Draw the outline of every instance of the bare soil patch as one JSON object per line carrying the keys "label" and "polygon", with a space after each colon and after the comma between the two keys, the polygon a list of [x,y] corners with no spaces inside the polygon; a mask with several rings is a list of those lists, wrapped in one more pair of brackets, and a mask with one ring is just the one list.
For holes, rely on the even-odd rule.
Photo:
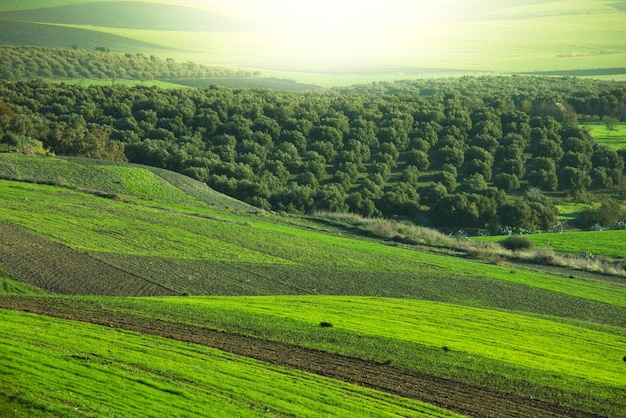
{"label": "bare soil patch", "polygon": [[140,296],[175,295],[175,292],[163,286],[105,263],[82,252],[29,232],[20,228],[0,223],[0,268],[23,282],[36,286],[47,292],[74,295],[86,294],[93,295],[127,296],[131,295]]}
{"label": "bare soil patch", "polygon": [[405,370],[389,365],[381,364],[321,351],[188,325],[101,310],[89,302],[57,298],[2,296],[0,300],[0,308],[18,310],[134,331],[212,347],[235,354],[340,380],[409,398],[417,399],[462,414],[474,417],[598,417],[593,414],[538,400],[420,373]]}

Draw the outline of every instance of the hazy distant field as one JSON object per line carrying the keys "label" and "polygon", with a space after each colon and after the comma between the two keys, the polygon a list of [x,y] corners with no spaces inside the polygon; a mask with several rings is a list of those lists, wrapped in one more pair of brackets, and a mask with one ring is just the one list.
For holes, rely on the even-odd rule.
{"label": "hazy distant field", "polygon": [[[626,77],[626,9],[622,3],[609,3],[599,0],[577,1],[542,1],[516,7],[514,2],[475,2],[470,10],[466,3],[457,13],[444,10],[452,1],[433,4],[432,9],[420,4],[413,6],[425,12],[415,16],[414,22],[400,22],[397,27],[378,34],[375,22],[369,22],[357,32],[348,34],[324,21],[335,22],[332,14],[347,13],[344,9],[325,11],[326,1],[311,9],[320,20],[319,25],[293,29],[298,23],[271,17],[272,10],[239,7],[237,2],[228,3],[229,10],[216,8],[192,11],[178,7],[185,2],[176,2],[169,6],[146,2],[144,13],[133,19],[131,5],[120,6],[108,5],[106,15],[84,13],[99,6],[81,5],[85,0],[54,0],[46,2],[46,6],[65,5],[62,9],[40,12],[23,10],[42,6],[41,2],[29,1],[0,5],[0,12],[22,10],[18,15],[0,15],[0,19],[20,18],[22,27],[11,26],[0,38],[0,44],[9,39],[18,42],[34,30],[38,30],[41,46],[52,42],[56,46],[84,42],[86,36],[76,37],[78,29],[91,36],[89,48],[100,44],[113,50],[122,49],[125,41],[133,50],[199,62],[276,71],[295,71],[291,75],[302,76],[305,81],[336,85],[382,78],[403,78],[438,74],[484,72],[496,73],[585,70],[592,76],[597,69],[616,69],[610,78]],[[42,18],[53,25],[34,25],[25,22],[43,22]],[[202,19],[210,22],[210,26],[200,28]],[[119,23],[113,24],[115,13],[119,14]],[[250,17],[253,12],[258,12],[259,18]],[[196,20],[194,13],[203,18]],[[183,23],[191,18],[189,25]]]}

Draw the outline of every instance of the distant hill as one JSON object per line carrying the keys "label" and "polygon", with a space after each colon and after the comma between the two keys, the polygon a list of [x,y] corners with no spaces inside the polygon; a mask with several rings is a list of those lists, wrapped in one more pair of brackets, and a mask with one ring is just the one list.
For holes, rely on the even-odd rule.
{"label": "distant hill", "polygon": [[140,2],[108,2],[104,1],[25,10],[0,13],[0,20],[5,20],[35,22],[43,22],[62,25],[81,25],[162,31],[228,31],[255,32],[261,29],[258,25],[199,9],[164,4]]}
{"label": "distant hill", "polygon": [[3,19],[0,15],[0,45],[27,46],[37,46],[55,48],[66,48],[73,45],[85,49],[92,49],[96,47],[104,47],[115,52],[131,52],[136,51],[160,53],[173,52],[172,48],[115,35],[85,29],[34,22],[10,20]]}

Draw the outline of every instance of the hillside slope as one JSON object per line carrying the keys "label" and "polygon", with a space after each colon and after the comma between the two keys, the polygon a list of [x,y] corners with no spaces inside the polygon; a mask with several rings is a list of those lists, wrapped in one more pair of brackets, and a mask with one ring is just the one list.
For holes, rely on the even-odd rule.
{"label": "hillside slope", "polygon": [[[310,219],[249,210],[175,174],[133,165],[81,159],[4,155],[0,166],[15,180],[0,180],[0,275],[5,293],[35,293],[24,282],[57,294],[46,296],[0,296],[1,309],[11,309],[104,325],[90,330],[98,341],[107,341],[117,328],[202,344],[292,369],[298,369],[426,402],[469,416],[621,417],[626,410],[622,369],[626,323],[626,288],[620,277],[547,270],[503,262],[496,265],[468,259],[450,250],[434,253],[423,247],[376,239],[345,227]],[[65,368],[84,363],[80,370],[108,382],[107,373],[120,362],[114,352],[95,352],[80,336],[72,336],[73,348],[53,341],[57,333],[79,327],[56,321],[37,337],[46,344],[30,341],[17,324],[32,324],[51,320],[1,312],[8,320],[1,328],[12,335],[9,350],[19,341],[34,358],[53,358]],[[46,410],[62,410],[66,401],[48,389],[61,374],[49,369],[41,373],[25,359],[19,386],[10,386],[11,375],[0,373],[0,389],[12,387],[12,402],[0,396],[0,403],[25,412],[35,404]],[[192,389],[180,382],[190,382],[177,360],[170,360],[168,383],[147,368],[139,383],[134,373],[123,379],[134,393],[155,396],[150,388],[169,388],[177,393],[202,391],[214,381],[210,378]],[[141,351],[145,362],[159,361],[162,342],[138,343],[124,333],[129,349]],[[79,407],[87,407],[94,396],[104,396],[95,389],[87,389],[72,401]],[[293,411],[279,401],[291,396],[285,391],[271,409]],[[243,368],[247,360],[231,359],[230,370]],[[321,414],[320,406],[309,404],[308,415]],[[0,363],[0,370],[13,370],[14,366]],[[207,366],[213,358],[205,356],[199,361]],[[255,384],[263,393],[270,385]],[[446,416],[440,409],[432,415]]]}
{"label": "hillside slope", "polygon": [[[474,306],[530,311],[537,313],[583,319],[593,318],[603,323],[622,326],[626,317],[624,290],[619,279],[598,275],[583,276],[567,270],[549,274],[527,269],[522,265],[496,265],[421,251],[419,247],[372,239],[348,230],[299,218],[262,212],[211,191],[199,183],[172,173],[166,175],[176,179],[176,186],[144,168],[128,165],[110,165],[99,161],[3,156],[5,171],[26,179],[54,179],[51,186],[0,180],[2,215],[0,222],[23,229],[68,248],[68,267],[72,254],[83,253],[110,266],[179,294],[247,295],[318,294],[402,297],[453,302],[464,301]],[[62,293],[119,294],[115,286],[97,291],[72,286],[72,274],[66,274]],[[17,264],[4,260],[2,268],[20,278]],[[17,244],[16,234],[7,234],[6,253]],[[94,283],[106,282],[105,276],[93,276]],[[73,185],[87,188],[57,187],[54,183]],[[129,291],[129,296],[142,293]],[[38,257],[30,252],[27,257]]]}

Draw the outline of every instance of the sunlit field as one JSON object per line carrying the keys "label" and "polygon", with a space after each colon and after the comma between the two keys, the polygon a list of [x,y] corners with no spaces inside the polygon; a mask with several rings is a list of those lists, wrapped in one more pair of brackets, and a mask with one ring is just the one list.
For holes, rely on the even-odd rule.
{"label": "sunlit field", "polygon": [[589,128],[591,134],[599,143],[607,145],[616,150],[626,147],[626,124],[622,123],[618,124],[613,131],[609,131],[607,127],[604,123],[594,123],[590,124],[584,124],[585,127]]}
{"label": "sunlit field", "polygon": [[[544,1],[518,7],[514,2],[477,1],[470,3],[453,0],[427,3],[393,0],[382,6],[363,2],[343,1],[294,4],[277,0],[258,2],[187,1],[158,3],[180,6],[191,6],[217,19],[206,29],[173,25],[165,30],[157,29],[149,12],[145,14],[146,22],[114,26],[107,20],[81,23],[55,15],[52,25],[37,25],[37,30],[49,31],[79,29],[95,34],[106,34],[110,42],[134,41],[133,48],[143,45],[147,53],[165,54],[179,60],[191,60],[199,63],[257,69],[270,72],[287,71],[299,80],[326,85],[349,84],[383,78],[392,79],[462,73],[503,73],[569,71],[616,69],[611,78],[621,77],[626,59],[626,12],[618,3],[610,4],[603,1]],[[40,3],[30,2],[0,5],[0,11],[32,8]],[[80,4],[85,0],[55,0],[46,6]],[[225,22],[238,22],[235,30],[224,30]],[[110,5],[111,12],[115,14],[115,5]],[[152,8],[157,2],[147,2]],[[154,9],[155,15],[164,11]]]}

